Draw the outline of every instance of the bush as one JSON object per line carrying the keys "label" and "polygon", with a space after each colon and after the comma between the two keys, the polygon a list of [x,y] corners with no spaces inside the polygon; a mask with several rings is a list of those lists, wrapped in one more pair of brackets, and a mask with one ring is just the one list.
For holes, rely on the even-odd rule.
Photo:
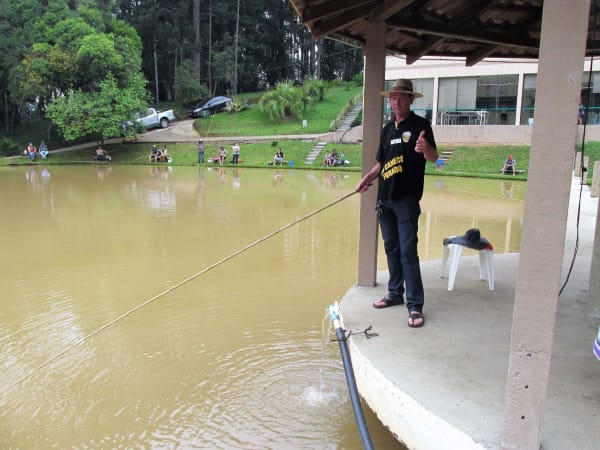
{"label": "bush", "polygon": [[16,141],[8,137],[2,136],[4,137],[0,137],[0,156],[11,156],[16,155],[20,153],[19,146]]}
{"label": "bush", "polygon": [[363,72],[359,72],[361,73],[356,74],[353,79],[352,82],[358,86],[363,86],[364,79],[364,75]]}
{"label": "bush", "polygon": [[231,113],[237,113],[245,110],[248,108],[248,104],[247,100],[243,99],[242,97],[236,96],[234,97],[233,97],[231,102],[227,107],[227,111]]}
{"label": "bush", "polygon": [[208,89],[205,85],[201,85],[196,79],[193,74],[193,66],[191,61],[185,60],[176,70],[176,89],[178,102],[187,105],[192,105],[200,99],[208,97],[209,93]]}

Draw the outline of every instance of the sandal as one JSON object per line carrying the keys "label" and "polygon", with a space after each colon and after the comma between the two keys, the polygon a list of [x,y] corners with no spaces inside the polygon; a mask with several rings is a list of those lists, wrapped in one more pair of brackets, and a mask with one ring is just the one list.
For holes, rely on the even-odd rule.
{"label": "sandal", "polygon": [[404,301],[403,299],[395,300],[391,299],[387,296],[386,296],[381,299],[374,302],[373,303],[373,307],[377,309],[386,308],[392,306],[401,305],[405,302]]}
{"label": "sandal", "polygon": [[[410,311],[409,314],[408,323],[408,327],[415,328],[421,327],[425,324],[425,319],[421,311]],[[420,323],[416,323],[415,321],[421,319]]]}

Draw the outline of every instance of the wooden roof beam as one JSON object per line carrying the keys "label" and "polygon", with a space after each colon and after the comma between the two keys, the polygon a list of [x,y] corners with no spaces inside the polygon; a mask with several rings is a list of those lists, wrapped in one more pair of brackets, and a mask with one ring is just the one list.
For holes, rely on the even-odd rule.
{"label": "wooden roof beam", "polygon": [[373,0],[344,0],[340,1],[331,1],[317,6],[305,8],[302,12],[301,21],[310,27],[312,25],[316,22],[326,20],[336,15],[341,14],[339,12],[351,10],[355,8],[359,8],[362,10],[369,10],[369,4],[376,2]]}
{"label": "wooden roof beam", "polygon": [[437,45],[447,40],[447,38],[440,36],[435,36],[427,39],[425,43],[409,53],[406,54],[406,64],[411,65],[423,56],[424,56]]}
{"label": "wooden roof beam", "polygon": [[387,22],[388,27],[417,34],[433,36],[439,36],[460,41],[469,41],[474,43],[495,45],[539,51],[539,40],[524,37],[523,33],[515,32],[515,37],[509,37],[504,33],[496,33],[487,29],[481,25],[480,27],[466,26],[444,25],[438,22],[432,23],[425,21],[412,20],[408,22],[392,19]]}
{"label": "wooden roof beam", "polygon": [[[406,64],[411,65],[423,56],[424,56],[437,46],[447,40],[447,38],[441,36],[433,37],[430,36],[426,41],[426,42],[413,51],[406,54]],[[475,18],[481,13],[491,8],[496,2],[492,0],[491,1],[483,2],[478,10],[472,10],[469,14],[465,14],[465,19],[458,21],[454,21],[454,26],[467,26],[468,24],[473,22],[473,18]]]}
{"label": "wooden roof beam", "polygon": [[364,19],[364,15],[358,10],[352,10],[338,15],[329,20],[324,20],[314,24],[311,30],[315,38],[319,38],[334,33],[339,30],[350,25],[357,20]]}
{"label": "wooden roof beam", "polygon": [[468,54],[466,58],[466,66],[472,66],[476,64],[485,58],[491,55],[500,49],[500,46],[491,45],[487,46],[483,46],[479,49]]}
{"label": "wooden roof beam", "polygon": [[373,9],[372,13],[370,15],[369,20],[374,22],[387,20],[390,17],[396,14],[408,6],[412,4],[415,0],[384,0],[380,5]]}

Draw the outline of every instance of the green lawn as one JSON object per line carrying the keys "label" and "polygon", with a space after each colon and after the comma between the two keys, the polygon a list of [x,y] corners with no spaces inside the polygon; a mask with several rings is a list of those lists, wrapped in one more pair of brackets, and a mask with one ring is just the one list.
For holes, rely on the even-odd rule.
{"label": "green lawn", "polygon": [[[526,180],[529,167],[529,146],[444,146],[440,152],[450,147],[453,151],[448,163],[441,169],[430,163],[426,167],[426,173],[447,176],[459,176],[489,178],[498,178],[509,177],[513,179]],[[299,140],[278,140],[269,142],[241,143],[241,167],[269,167],[278,146],[282,148],[287,163],[285,167],[289,168],[292,160],[294,168],[304,169],[360,171],[362,162],[362,144],[342,144],[328,143],[312,166],[303,164],[316,142]],[[152,143],[121,143],[104,146],[113,158],[110,164],[150,164],[148,158]],[[93,160],[94,147],[59,153],[51,153],[46,161],[35,161],[37,165],[78,164],[87,164],[98,163]],[[171,165],[179,165],[188,166],[197,164],[197,149],[195,143],[172,143],[167,145],[169,154],[172,158]],[[333,150],[344,154],[351,164],[341,167],[331,168],[322,166],[324,154]],[[517,167],[526,172],[516,176],[500,174],[503,161],[510,152],[517,161]],[[600,160],[600,143],[586,143],[585,154],[591,161]],[[26,157],[14,157],[12,158],[0,158],[0,166],[30,164]],[[206,160],[218,154],[216,143],[206,143]],[[224,145],[229,152],[226,165],[231,166],[231,145]],[[593,161],[589,168],[588,185],[592,181]],[[206,165],[216,165],[207,161]]]}
{"label": "green lawn", "polygon": [[[215,136],[232,136],[241,135],[248,136],[322,133],[330,131],[329,126],[338,114],[352,98],[361,92],[362,87],[348,85],[340,87],[331,88],[327,90],[323,101],[317,101],[312,108],[306,111],[302,118],[293,118],[286,120],[272,120],[260,110],[258,104],[252,104],[247,110],[237,113],[222,113],[199,119],[194,122],[194,127],[202,137]],[[306,120],[307,128],[303,128],[303,120]]]}
{"label": "green lawn", "polygon": [[[351,170],[360,170],[362,145],[356,144],[327,144],[324,150],[312,166],[305,165],[304,161],[314,146],[314,142],[295,140],[278,141],[254,143],[241,143],[240,159],[242,167],[269,167],[278,146],[281,146],[288,168],[290,161],[294,161],[294,167],[320,168],[325,169],[322,165],[324,153],[335,149],[340,153],[344,153],[351,164],[338,169]],[[106,145],[105,148],[112,158],[110,164],[150,164],[148,158],[152,145],[151,143],[121,143],[117,144]],[[98,163],[93,159],[94,153],[94,146],[88,148],[50,154],[47,160],[43,161],[37,160],[36,164],[42,165],[73,164],[83,164]],[[167,144],[168,154],[172,159],[171,165],[197,165],[197,148],[195,143]],[[0,158],[0,165],[17,164],[30,164],[27,157]],[[205,159],[218,155],[217,144],[205,143]],[[224,145],[228,152],[227,165],[231,165],[231,145]],[[207,161],[206,165],[215,165]]]}
{"label": "green lawn", "polygon": [[[594,162],[600,160],[600,142],[587,142],[583,150],[583,155],[589,157],[590,162],[588,170],[588,184],[590,184],[593,176]],[[577,151],[581,151],[581,145],[577,145]]]}
{"label": "green lawn", "polygon": [[527,179],[529,155],[529,146],[504,146],[500,145],[498,146],[442,146],[438,149],[440,154],[445,150],[451,150],[452,153],[446,166],[441,169],[437,169],[431,165],[428,166],[428,172],[446,172],[453,175],[460,176],[472,176],[492,178],[498,177],[502,177],[500,172],[504,161],[509,154],[513,155],[517,162],[517,168],[525,172],[514,177],[518,179]]}

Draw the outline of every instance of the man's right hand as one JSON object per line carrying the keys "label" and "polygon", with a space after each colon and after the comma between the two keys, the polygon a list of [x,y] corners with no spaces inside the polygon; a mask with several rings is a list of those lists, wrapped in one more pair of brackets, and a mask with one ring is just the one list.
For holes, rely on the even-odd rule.
{"label": "man's right hand", "polygon": [[369,187],[373,184],[371,181],[368,181],[368,175],[367,175],[360,180],[356,187],[356,192],[361,193],[367,191]]}

